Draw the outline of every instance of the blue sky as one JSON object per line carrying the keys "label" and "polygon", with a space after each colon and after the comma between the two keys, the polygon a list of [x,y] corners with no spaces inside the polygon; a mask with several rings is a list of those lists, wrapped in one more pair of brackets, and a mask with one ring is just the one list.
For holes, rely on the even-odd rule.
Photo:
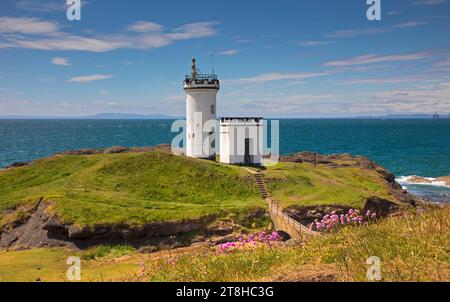
{"label": "blue sky", "polygon": [[292,0],[200,1],[156,1],[82,0],[82,21],[67,21],[65,0],[1,0],[0,5],[0,115],[21,115],[66,116],[89,115],[106,112],[183,115],[186,109],[182,82],[184,75],[189,72],[191,58],[196,56],[201,72],[211,72],[211,54],[215,53],[215,69],[222,82],[218,108],[220,115],[257,115],[269,117],[332,117],[405,113],[450,113],[450,3],[446,0],[382,0],[382,20],[370,22],[366,19],[367,0],[322,0],[306,1]]}

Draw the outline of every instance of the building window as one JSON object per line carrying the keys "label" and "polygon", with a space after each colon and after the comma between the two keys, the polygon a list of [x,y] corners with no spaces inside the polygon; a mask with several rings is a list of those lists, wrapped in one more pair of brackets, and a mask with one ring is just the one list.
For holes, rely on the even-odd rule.
{"label": "building window", "polygon": [[211,114],[216,114],[216,106],[215,105],[211,105]]}

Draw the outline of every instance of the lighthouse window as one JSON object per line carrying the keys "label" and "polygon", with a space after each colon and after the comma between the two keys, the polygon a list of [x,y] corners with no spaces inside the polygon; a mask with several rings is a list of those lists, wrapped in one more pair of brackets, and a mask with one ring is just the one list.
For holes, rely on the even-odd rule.
{"label": "lighthouse window", "polygon": [[211,114],[216,114],[216,110],[215,105],[211,105]]}

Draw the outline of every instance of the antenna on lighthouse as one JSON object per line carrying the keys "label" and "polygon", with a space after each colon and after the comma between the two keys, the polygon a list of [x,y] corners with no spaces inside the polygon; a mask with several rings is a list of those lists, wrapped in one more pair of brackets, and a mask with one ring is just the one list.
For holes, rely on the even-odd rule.
{"label": "antenna on lighthouse", "polygon": [[197,75],[196,63],[196,59],[194,58],[192,58],[192,80],[195,80]]}
{"label": "antenna on lighthouse", "polygon": [[212,71],[213,76],[215,73],[215,65],[214,58],[214,54],[211,54],[211,57]]}

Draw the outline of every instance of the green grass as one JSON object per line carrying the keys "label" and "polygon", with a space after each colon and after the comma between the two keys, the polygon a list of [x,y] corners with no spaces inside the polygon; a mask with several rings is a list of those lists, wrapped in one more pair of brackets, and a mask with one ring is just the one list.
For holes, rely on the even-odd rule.
{"label": "green grass", "polygon": [[84,225],[91,225],[103,223],[117,223],[140,224],[149,222],[170,221],[198,218],[213,214],[219,215],[229,211],[238,213],[250,208],[266,206],[259,197],[257,188],[250,174],[242,169],[231,166],[224,166],[208,161],[203,161],[170,155],[165,153],[150,152],[150,153],[105,154],[85,156],[55,156],[34,162],[29,166],[0,172],[0,211],[13,208],[28,202],[41,199],[54,201],[54,210],[63,221]]}
{"label": "green grass", "polygon": [[[135,275],[139,268],[139,258],[136,257],[129,260],[125,259],[120,260],[107,257],[102,257],[98,259],[83,259],[87,255],[82,252],[75,252],[59,248],[51,249],[38,249],[16,252],[12,252],[0,251],[0,282],[33,282],[37,281],[44,282],[67,282],[66,273],[70,266],[67,263],[67,259],[73,256],[77,256],[81,258],[81,281],[117,281],[130,275]],[[128,258],[127,256],[121,257]]]}
{"label": "green grass", "polygon": [[103,258],[108,257],[118,257],[126,255],[131,253],[136,250],[135,249],[135,248],[129,245],[100,245],[83,252],[81,258],[81,259],[86,260],[91,260]]}
{"label": "green grass", "polygon": [[281,163],[274,167],[270,167],[263,172],[268,186],[268,189],[274,199],[280,201],[284,206],[301,205],[345,205],[352,206],[356,208],[363,208],[367,198],[372,196],[376,196],[390,200],[396,201],[389,193],[386,183],[376,172],[354,167],[345,167],[333,168],[323,165],[314,166],[310,164],[286,163]]}

